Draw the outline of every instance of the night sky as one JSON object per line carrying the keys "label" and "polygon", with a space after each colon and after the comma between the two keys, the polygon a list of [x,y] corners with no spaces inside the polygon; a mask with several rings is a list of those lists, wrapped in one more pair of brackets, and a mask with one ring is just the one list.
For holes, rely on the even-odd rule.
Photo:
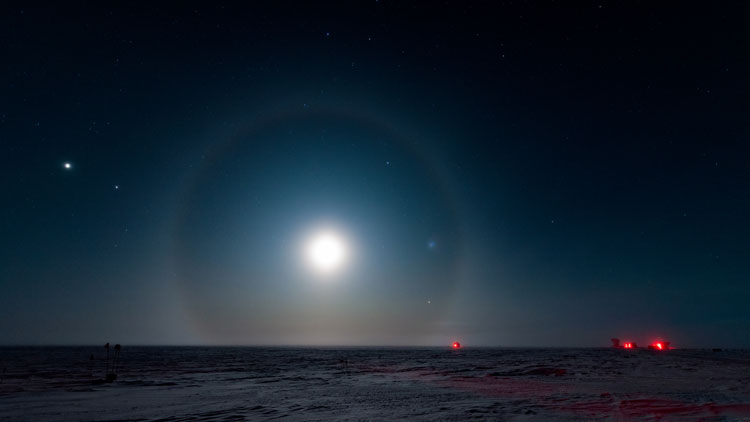
{"label": "night sky", "polygon": [[[0,153],[0,344],[104,344],[448,345],[456,339],[469,346],[608,346],[610,336],[645,343],[660,338],[680,347],[750,347],[750,278],[749,13],[741,4],[691,6],[649,2],[485,2],[405,3],[373,0],[342,5],[278,3],[252,7],[216,4],[131,8],[4,8],[0,17]],[[326,270],[312,261],[310,247],[322,232],[333,237],[341,259]]]}

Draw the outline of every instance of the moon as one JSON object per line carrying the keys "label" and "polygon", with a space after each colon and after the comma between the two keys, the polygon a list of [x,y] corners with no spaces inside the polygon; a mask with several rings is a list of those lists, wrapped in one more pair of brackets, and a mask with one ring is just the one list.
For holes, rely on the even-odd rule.
{"label": "moon", "polygon": [[332,232],[320,232],[313,236],[309,241],[307,248],[307,256],[308,260],[315,269],[324,273],[330,273],[341,267],[346,259],[347,251],[346,245],[343,239],[338,235]]}

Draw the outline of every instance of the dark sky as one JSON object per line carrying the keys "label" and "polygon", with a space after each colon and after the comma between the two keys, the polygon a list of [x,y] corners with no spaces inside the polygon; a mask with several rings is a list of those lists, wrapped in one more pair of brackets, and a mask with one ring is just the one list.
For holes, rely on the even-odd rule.
{"label": "dark sky", "polygon": [[[100,8],[3,8],[0,20],[0,153],[0,344],[70,344],[114,342],[130,344],[250,344],[445,345],[457,339],[468,345],[539,346],[606,346],[611,336],[645,343],[662,337],[681,347],[750,346],[750,274],[749,13],[741,4],[668,5],[660,2],[482,2],[401,3],[375,0],[344,5],[280,3],[252,7],[215,3],[180,7]],[[341,265],[326,273],[310,263],[307,248],[322,230],[336,237],[346,251]]]}

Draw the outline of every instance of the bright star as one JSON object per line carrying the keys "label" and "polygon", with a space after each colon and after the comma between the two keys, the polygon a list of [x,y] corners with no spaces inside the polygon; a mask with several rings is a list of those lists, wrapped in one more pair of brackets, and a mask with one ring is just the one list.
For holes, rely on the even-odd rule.
{"label": "bright star", "polygon": [[67,170],[73,169],[72,168],[72,164],[70,162],[67,162],[63,163],[63,168]]}

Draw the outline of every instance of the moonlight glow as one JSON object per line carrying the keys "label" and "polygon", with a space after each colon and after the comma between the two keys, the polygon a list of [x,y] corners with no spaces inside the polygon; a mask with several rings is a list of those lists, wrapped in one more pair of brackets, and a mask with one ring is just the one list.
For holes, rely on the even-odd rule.
{"label": "moonlight glow", "polygon": [[341,238],[330,232],[324,232],[316,235],[310,240],[307,249],[307,256],[311,264],[318,270],[324,272],[330,272],[340,267],[343,263],[346,257],[346,247]]}

